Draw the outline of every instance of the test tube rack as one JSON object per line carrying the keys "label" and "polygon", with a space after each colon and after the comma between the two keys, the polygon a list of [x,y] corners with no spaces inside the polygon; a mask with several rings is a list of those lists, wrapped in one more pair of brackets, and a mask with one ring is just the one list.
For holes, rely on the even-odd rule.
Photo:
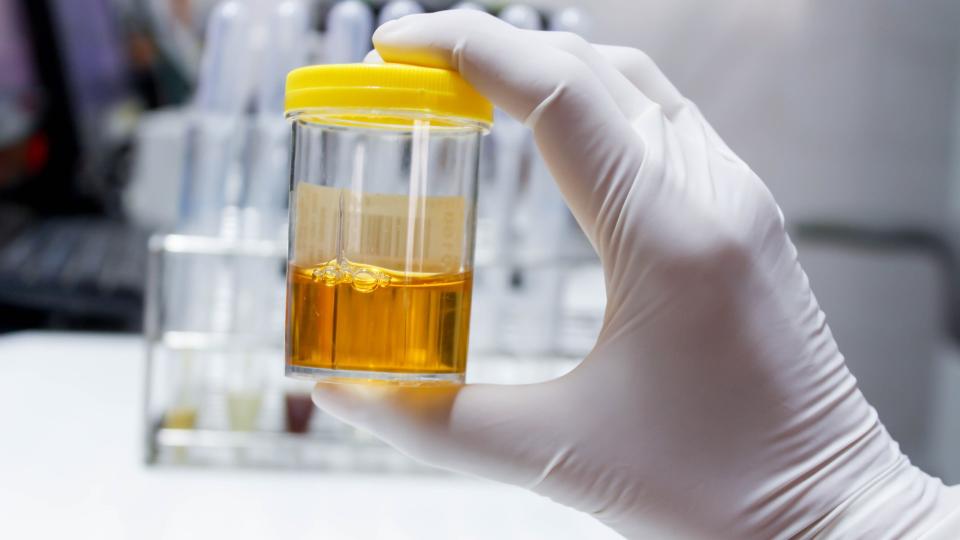
{"label": "test tube rack", "polygon": [[410,472],[432,471],[373,438],[321,413],[309,400],[310,384],[283,378],[282,313],[286,245],[278,242],[169,234],[150,238],[144,330],[145,360],[144,438],[145,460],[150,465],[207,466]]}

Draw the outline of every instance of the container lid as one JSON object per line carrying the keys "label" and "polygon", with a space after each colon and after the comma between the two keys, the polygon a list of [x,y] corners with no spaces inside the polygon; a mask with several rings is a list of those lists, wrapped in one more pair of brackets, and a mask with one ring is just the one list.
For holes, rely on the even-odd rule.
{"label": "container lid", "polygon": [[[439,117],[452,117],[476,122],[489,126],[493,119],[493,105],[455,72],[443,69],[392,63],[379,64],[341,64],[308,66],[293,70],[287,75],[285,105],[287,115],[319,109],[345,109],[422,114]],[[358,121],[363,121],[360,117],[349,115]]]}

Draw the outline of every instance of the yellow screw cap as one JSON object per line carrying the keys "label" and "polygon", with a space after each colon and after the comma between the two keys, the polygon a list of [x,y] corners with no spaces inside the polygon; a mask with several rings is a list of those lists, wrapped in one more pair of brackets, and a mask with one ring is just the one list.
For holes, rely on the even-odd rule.
{"label": "yellow screw cap", "polygon": [[381,111],[385,113],[422,114],[437,117],[452,117],[477,122],[489,127],[493,119],[493,105],[455,72],[442,69],[401,64],[386,63],[382,64],[341,64],[306,66],[289,72],[286,83],[285,110],[288,116],[319,110],[350,109],[367,114],[372,111]]}

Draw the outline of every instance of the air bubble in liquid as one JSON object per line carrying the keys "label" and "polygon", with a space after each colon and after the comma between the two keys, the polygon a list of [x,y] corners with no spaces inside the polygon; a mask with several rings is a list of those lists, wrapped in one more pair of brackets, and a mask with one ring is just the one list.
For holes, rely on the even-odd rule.
{"label": "air bubble in liquid", "polygon": [[313,279],[316,281],[321,281],[328,286],[333,286],[339,283],[341,276],[341,274],[335,262],[332,264],[328,264],[314,270],[313,275]]}
{"label": "air bubble in liquid", "polygon": [[365,268],[359,268],[353,274],[353,288],[360,292],[371,292],[380,286],[382,280],[380,276],[375,272]]}

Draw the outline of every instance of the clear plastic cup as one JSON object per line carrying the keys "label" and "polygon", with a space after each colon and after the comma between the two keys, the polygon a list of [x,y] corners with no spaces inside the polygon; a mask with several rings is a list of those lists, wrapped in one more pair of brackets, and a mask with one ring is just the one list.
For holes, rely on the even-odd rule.
{"label": "clear plastic cup", "polygon": [[286,374],[314,379],[366,379],[396,381],[462,381],[466,363],[473,271],[478,159],[481,136],[490,129],[493,106],[456,74],[445,70],[394,64],[347,64],[299,68],[287,77],[286,112],[293,125],[294,146],[291,177],[290,228],[286,334]]}

